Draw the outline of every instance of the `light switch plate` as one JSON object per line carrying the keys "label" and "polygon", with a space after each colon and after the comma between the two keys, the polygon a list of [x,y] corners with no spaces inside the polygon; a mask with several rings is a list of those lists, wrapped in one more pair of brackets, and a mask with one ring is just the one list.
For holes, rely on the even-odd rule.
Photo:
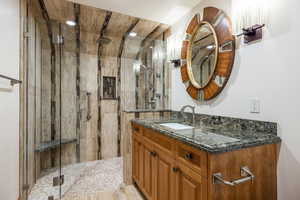
{"label": "light switch plate", "polygon": [[258,99],[251,99],[250,104],[250,113],[260,113],[260,100]]}

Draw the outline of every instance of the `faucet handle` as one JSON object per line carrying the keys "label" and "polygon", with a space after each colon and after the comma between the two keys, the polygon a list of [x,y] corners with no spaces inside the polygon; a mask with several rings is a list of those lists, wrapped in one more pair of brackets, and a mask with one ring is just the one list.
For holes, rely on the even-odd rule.
{"label": "faucet handle", "polygon": [[191,109],[193,113],[192,112],[193,116],[193,122],[194,120],[195,110],[195,106],[187,105],[186,105],[182,107],[180,112],[182,116],[185,120],[189,118],[188,117],[184,112],[186,108],[190,108]]}

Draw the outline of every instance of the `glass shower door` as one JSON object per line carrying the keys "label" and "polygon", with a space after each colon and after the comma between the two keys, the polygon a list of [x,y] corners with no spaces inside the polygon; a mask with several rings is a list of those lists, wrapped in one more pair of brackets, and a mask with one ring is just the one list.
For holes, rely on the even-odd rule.
{"label": "glass shower door", "polygon": [[22,73],[24,77],[22,100],[22,116],[24,123],[24,130],[21,136],[20,169],[20,191],[22,200],[56,200],[63,199],[67,192],[82,173],[84,168],[80,165],[75,164],[82,161],[86,161],[87,153],[79,149],[85,149],[85,140],[80,144],[80,136],[84,138],[87,127],[87,121],[91,120],[89,102],[91,96],[97,94],[94,92],[88,92],[86,85],[86,80],[83,72],[80,73],[80,60],[79,51],[80,45],[78,38],[81,36],[76,33],[78,26],[68,26],[64,23],[49,19],[38,18],[32,14],[33,5],[40,7],[38,0],[34,0],[25,5],[24,13],[24,17],[22,21],[24,40],[23,48],[24,54],[24,68]]}
{"label": "glass shower door", "polygon": [[80,117],[78,114],[80,110],[78,107],[79,102],[78,93],[78,88],[77,84],[79,77],[77,75],[78,70],[77,65],[76,52],[69,53],[70,46],[74,45],[74,40],[66,35],[67,32],[73,31],[76,27],[69,27],[64,23],[58,23],[56,39],[57,64],[58,70],[57,75],[58,101],[58,111],[57,120],[59,123],[59,139],[60,143],[59,150],[59,176],[61,180],[61,184],[59,187],[59,195],[61,200],[67,195],[67,191],[71,188],[77,179],[76,173],[78,173],[77,169],[73,169],[72,165],[79,162],[80,153],[78,149],[79,145]]}
{"label": "glass shower door", "polygon": [[81,154],[80,149],[80,137],[85,130],[84,125],[87,119],[83,116],[87,116],[87,102],[89,95],[85,90],[82,90],[81,81],[82,83],[82,76],[80,73],[80,61],[79,50],[80,44],[75,42],[78,35],[74,34],[78,28],[77,26],[69,26],[64,23],[59,23],[53,20],[52,24],[53,30],[53,40],[55,48],[55,57],[56,73],[55,80],[51,80],[56,83],[55,89],[56,99],[56,123],[57,125],[56,138],[59,142],[59,145],[56,156],[57,160],[58,176],[54,178],[53,184],[58,190],[58,199],[69,198],[69,194],[68,193],[80,176],[82,172],[82,166],[75,164],[80,162],[80,158]]}
{"label": "glass shower door", "polygon": [[[59,25],[51,22],[49,23],[43,19],[38,19],[32,12],[34,5],[38,1],[31,1],[22,6],[22,29],[24,37],[22,48],[23,60],[21,73],[23,77],[22,91],[21,96],[21,123],[22,130],[20,138],[20,199],[25,200],[35,200],[39,199],[44,200],[60,199],[60,195],[62,179],[60,171],[61,155],[60,147],[61,143],[59,119],[59,97],[57,94],[58,88],[57,80],[60,63],[59,49],[61,48],[61,44],[57,44],[54,36],[59,35]],[[50,39],[49,30],[53,30],[53,38]]]}
{"label": "glass shower door", "polygon": [[[85,75],[89,73],[88,66],[81,66],[81,59],[85,59],[86,55],[81,55],[80,50],[81,46],[80,41],[80,35],[79,26],[70,26],[65,23],[58,23],[56,29],[57,33],[55,38],[56,44],[56,56],[57,74],[56,78],[58,99],[57,104],[58,113],[57,114],[57,121],[59,124],[59,139],[60,143],[59,150],[59,175],[63,183],[59,188],[60,199],[74,199],[77,193],[72,190],[76,187],[75,182],[78,181],[86,169],[84,161],[86,161],[87,154],[85,150],[91,148],[86,145],[86,141],[88,124],[92,119],[91,110],[91,99],[95,94],[94,92],[87,90],[87,85],[88,81]],[[76,9],[75,5],[74,12]]]}
{"label": "glass shower door", "polygon": [[78,24],[80,6],[77,4],[72,5],[74,14],[74,18],[67,19],[75,23],[73,26],[66,23],[60,23],[57,30],[63,43],[56,45],[59,59],[57,77],[57,82],[59,86],[57,93],[60,97],[59,102],[59,109],[60,113],[58,117],[60,125],[60,135],[61,139],[60,152],[60,173],[64,180],[64,184],[60,187],[62,199],[73,199],[77,197],[85,199],[89,195],[96,192],[87,187],[85,182],[88,178],[88,183],[92,185],[91,181],[99,182],[99,180],[94,180],[94,174],[90,174],[90,171],[95,170],[99,163],[97,161],[99,158],[98,129],[98,68],[98,52],[97,34],[88,32]]}
{"label": "glass shower door", "polygon": [[58,133],[59,140],[58,157],[59,161],[58,166],[58,177],[55,177],[53,181],[53,186],[58,186],[59,194],[59,199],[62,199],[62,194],[63,196],[62,189],[65,182],[65,177],[62,172],[62,122],[61,118],[62,114],[62,77],[62,61],[63,51],[64,39],[62,33],[62,25],[60,22],[58,25],[58,33],[56,37],[56,56],[57,60],[56,64],[57,64],[59,70],[58,72],[59,76],[58,77],[59,80],[55,82],[57,82],[59,86],[58,97],[59,95],[59,101],[58,99],[59,104],[58,108],[59,112],[58,115],[59,123],[58,127],[59,127]]}
{"label": "glass shower door", "polygon": [[[51,139],[49,143],[50,151],[51,167],[52,171],[50,174],[52,185],[52,192],[48,195],[48,200],[60,200],[63,195],[63,187],[65,184],[65,178],[62,172],[62,142],[63,144],[62,135],[62,129],[61,131],[62,124],[61,117],[62,113],[61,104],[62,100],[61,81],[62,62],[63,50],[64,43],[61,29],[62,25],[55,21],[51,21],[51,26],[52,38],[50,46],[50,55],[51,70],[50,74],[51,88],[51,113],[50,117],[51,121]],[[43,162],[43,160],[40,161]]]}

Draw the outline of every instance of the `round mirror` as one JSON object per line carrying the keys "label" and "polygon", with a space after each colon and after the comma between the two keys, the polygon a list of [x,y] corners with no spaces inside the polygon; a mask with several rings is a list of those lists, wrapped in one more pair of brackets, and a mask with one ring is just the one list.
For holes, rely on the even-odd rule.
{"label": "round mirror", "polygon": [[185,39],[182,43],[181,54],[181,69],[180,67],[182,81],[185,85],[187,93],[194,99],[200,101],[207,101],[212,99],[218,95],[225,87],[229,79],[233,66],[235,54],[235,38],[232,34],[232,27],[230,18],[220,9],[213,7],[205,7],[202,15],[196,14],[191,20],[186,29]]}
{"label": "round mirror", "polygon": [[205,22],[201,22],[192,35],[191,41],[189,45],[188,52],[188,74],[192,84],[199,89],[204,87],[208,84],[212,77],[214,73],[216,66],[218,54],[218,42],[216,34],[214,29],[209,23]]}

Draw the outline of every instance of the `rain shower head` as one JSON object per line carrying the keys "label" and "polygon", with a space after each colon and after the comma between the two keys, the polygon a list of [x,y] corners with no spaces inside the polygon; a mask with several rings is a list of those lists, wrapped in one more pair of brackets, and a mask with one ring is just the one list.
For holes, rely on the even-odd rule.
{"label": "rain shower head", "polygon": [[97,43],[105,44],[109,44],[111,41],[111,39],[106,37],[101,37],[97,39]]}

